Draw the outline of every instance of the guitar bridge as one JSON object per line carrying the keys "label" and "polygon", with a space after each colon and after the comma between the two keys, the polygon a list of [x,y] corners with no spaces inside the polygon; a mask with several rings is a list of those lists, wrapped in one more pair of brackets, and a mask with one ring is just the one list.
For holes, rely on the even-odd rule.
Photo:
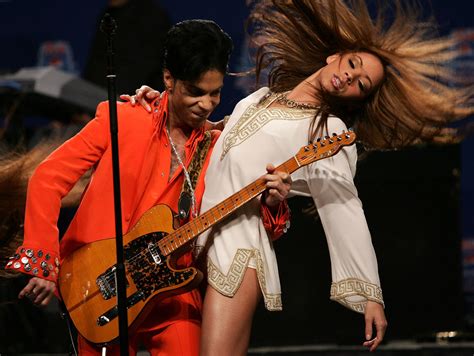
{"label": "guitar bridge", "polygon": [[[96,283],[104,299],[108,300],[116,296],[117,291],[116,290],[116,266],[112,266],[112,267],[108,269],[96,279]],[[126,282],[126,288],[130,287],[129,286],[128,279]]]}

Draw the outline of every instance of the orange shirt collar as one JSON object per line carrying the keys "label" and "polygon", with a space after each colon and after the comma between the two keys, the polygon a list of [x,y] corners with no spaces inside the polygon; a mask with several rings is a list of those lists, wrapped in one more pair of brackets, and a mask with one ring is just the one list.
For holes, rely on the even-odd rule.
{"label": "orange shirt collar", "polygon": [[[169,99],[168,92],[164,91],[160,97],[156,99],[152,102],[153,111],[154,133],[155,135],[159,135],[165,128],[166,123],[168,118],[169,110]],[[198,143],[203,137],[205,130],[204,125],[201,127],[193,130],[191,135],[185,144],[185,147],[188,148],[191,146],[191,150],[193,153]]]}

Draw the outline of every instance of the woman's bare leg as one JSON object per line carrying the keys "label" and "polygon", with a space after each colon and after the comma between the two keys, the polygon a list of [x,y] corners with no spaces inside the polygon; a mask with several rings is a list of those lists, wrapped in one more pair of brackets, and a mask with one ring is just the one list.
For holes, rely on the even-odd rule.
{"label": "woman's bare leg", "polygon": [[248,267],[242,282],[236,294],[232,298],[224,296],[215,290],[210,286],[207,287],[203,309],[203,317],[201,337],[201,356],[223,356],[227,355],[232,356],[246,355],[248,347],[253,316],[257,305],[261,297],[261,291],[259,286],[255,269]]}

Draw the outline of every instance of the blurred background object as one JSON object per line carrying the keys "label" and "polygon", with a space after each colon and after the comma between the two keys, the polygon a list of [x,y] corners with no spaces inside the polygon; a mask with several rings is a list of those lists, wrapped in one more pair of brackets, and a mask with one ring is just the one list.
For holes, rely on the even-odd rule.
{"label": "blurred background object", "polygon": [[100,21],[105,13],[109,13],[115,20],[117,24],[114,46],[115,50],[115,65],[117,77],[117,93],[126,93],[133,94],[135,90],[145,83],[161,91],[163,87],[162,78],[162,54],[165,36],[170,26],[170,20],[166,11],[161,8],[155,0],[108,0],[107,6],[98,18],[95,34],[89,52],[83,73],[83,78],[105,88],[107,84],[104,69],[106,65],[106,36],[99,28]]}

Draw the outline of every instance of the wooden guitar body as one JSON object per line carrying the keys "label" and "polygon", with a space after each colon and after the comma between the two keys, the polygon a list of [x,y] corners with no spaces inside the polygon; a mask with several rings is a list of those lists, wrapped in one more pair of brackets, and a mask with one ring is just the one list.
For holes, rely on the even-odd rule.
{"label": "wooden guitar body", "polygon": [[[148,313],[152,308],[154,303],[148,303],[153,299],[162,298],[194,288],[202,279],[202,274],[195,268],[178,269],[174,267],[178,254],[163,256],[156,246],[159,240],[174,231],[172,211],[166,205],[157,205],[145,213],[131,231],[123,236],[127,287],[128,322],[131,332]],[[90,243],[77,250],[62,262],[60,273],[60,293],[72,320],[79,333],[92,343],[108,343],[118,337],[117,301],[115,283],[115,271],[116,255],[115,238]]]}

